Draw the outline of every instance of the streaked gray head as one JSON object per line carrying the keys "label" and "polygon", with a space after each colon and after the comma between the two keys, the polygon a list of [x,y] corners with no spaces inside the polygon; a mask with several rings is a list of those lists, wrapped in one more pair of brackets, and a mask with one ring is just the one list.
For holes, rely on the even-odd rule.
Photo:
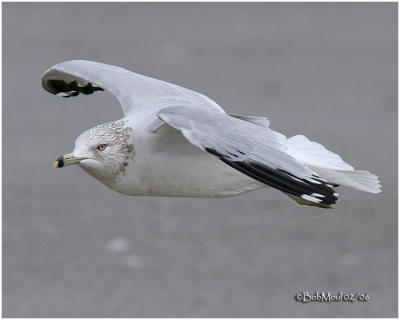
{"label": "streaked gray head", "polygon": [[56,167],[62,167],[71,164],[77,164],[95,178],[106,184],[112,183],[119,175],[124,173],[126,168],[129,164],[129,160],[133,157],[134,152],[134,148],[132,140],[132,129],[126,125],[126,120],[118,120],[113,122],[109,122],[92,128],[84,132],[76,139],[74,151],[70,154],[58,158],[54,165]]}

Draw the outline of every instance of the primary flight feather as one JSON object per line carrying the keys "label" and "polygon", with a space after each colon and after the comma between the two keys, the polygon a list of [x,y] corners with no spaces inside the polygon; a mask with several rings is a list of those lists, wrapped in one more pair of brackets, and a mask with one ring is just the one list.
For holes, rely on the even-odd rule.
{"label": "primary flight feather", "polygon": [[381,192],[378,177],[366,171],[355,170],[338,155],[328,150],[323,146],[300,135],[289,138],[269,128],[269,122],[266,118],[228,114],[216,103],[202,94],[162,81],[134,73],[119,67],[84,60],[72,60],[55,65],[42,75],[42,85],[45,90],[67,98],[107,90],[117,98],[124,112],[124,118],[97,126],[84,132],[76,139],[74,151],[58,158],[53,166],[60,167],[76,163],[88,173],[115,191],[129,195],[180,197],[229,197],[268,186],[275,188],[285,193],[300,204],[332,209],[339,197],[333,187],[343,185],[373,193]]}

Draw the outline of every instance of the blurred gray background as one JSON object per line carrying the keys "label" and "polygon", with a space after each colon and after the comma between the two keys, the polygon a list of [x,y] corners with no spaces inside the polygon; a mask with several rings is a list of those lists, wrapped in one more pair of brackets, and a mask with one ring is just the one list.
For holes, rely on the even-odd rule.
{"label": "blurred gray background", "polygon": [[[3,3],[3,317],[338,317],[397,316],[397,3],[259,3],[255,4],[175,3]],[[40,75],[54,64],[68,59],[88,59],[116,65],[204,93],[231,113],[266,116],[271,120],[271,127],[290,136],[300,133],[323,144],[359,169],[369,170],[380,176],[384,193],[373,195],[343,187],[338,189],[342,199],[335,210],[301,207],[277,190],[263,190],[228,199],[196,199],[129,197],[111,191],[77,167],[53,170],[52,163],[59,155],[72,151],[75,138],[83,131],[95,125],[120,118],[122,112],[116,100],[106,92],[66,100],[50,95],[41,88]],[[299,291],[368,292],[371,300],[364,303],[297,303],[293,297]]]}

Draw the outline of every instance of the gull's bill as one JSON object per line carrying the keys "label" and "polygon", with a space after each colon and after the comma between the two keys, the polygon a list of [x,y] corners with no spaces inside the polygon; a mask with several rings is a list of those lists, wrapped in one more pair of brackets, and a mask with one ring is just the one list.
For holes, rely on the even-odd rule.
{"label": "gull's bill", "polygon": [[81,157],[74,157],[73,152],[69,153],[59,157],[53,164],[53,168],[61,168],[69,165],[78,164],[83,160],[87,158]]}

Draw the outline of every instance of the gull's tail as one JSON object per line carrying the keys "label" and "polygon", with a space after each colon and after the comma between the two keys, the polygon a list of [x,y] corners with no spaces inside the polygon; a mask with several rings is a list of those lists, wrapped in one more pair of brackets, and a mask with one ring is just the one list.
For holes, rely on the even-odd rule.
{"label": "gull's tail", "polygon": [[309,167],[329,183],[335,185],[342,185],[351,187],[360,190],[372,193],[377,193],[381,192],[381,186],[377,176],[367,171],[361,170],[356,170],[350,165],[343,161],[340,156],[326,149],[323,145],[309,140],[304,135],[297,135],[287,139],[287,144],[288,148],[287,153],[305,165]]}

